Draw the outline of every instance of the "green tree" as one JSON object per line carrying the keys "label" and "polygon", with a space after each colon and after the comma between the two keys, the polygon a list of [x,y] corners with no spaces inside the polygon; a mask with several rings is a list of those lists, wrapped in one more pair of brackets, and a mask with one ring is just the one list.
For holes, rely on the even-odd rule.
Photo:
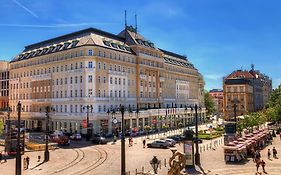
{"label": "green tree", "polygon": [[207,115],[209,115],[213,113],[214,111],[215,113],[215,104],[213,98],[209,93],[209,92],[205,90],[204,93],[204,100],[205,106],[207,110]]}

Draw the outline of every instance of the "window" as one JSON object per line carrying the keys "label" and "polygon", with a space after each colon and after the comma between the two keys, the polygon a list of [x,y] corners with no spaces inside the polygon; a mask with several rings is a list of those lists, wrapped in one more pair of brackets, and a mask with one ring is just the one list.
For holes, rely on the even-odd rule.
{"label": "window", "polygon": [[126,82],[125,81],[127,80],[123,79],[123,84],[124,86]]}
{"label": "window", "polygon": [[67,105],[65,105],[65,112],[67,112]]}
{"label": "window", "polygon": [[106,105],[104,105],[103,110],[105,113],[106,111]]}
{"label": "window", "polygon": [[92,83],[92,75],[89,75],[88,78],[88,82],[91,83]]}
{"label": "window", "polygon": [[141,99],[143,96],[143,92],[141,90],[140,95]]}
{"label": "window", "polygon": [[83,90],[81,88],[80,93],[80,97],[83,97]]}
{"label": "window", "polygon": [[101,105],[99,105],[98,108],[98,112],[101,112]]}
{"label": "window", "polygon": [[93,55],[93,51],[94,50],[90,49],[88,51],[88,56],[92,56]]}
{"label": "window", "polygon": [[99,93],[101,93],[99,89],[98,92],[98,96],[99,98],[101,94]]}
{"label": "window", "polygon": [[110,66],[109,70],[112,70],[112,65],[110,63]]}
{"label": "window", "polygon": [[125,94],[126,96],[125,91],[124,89],[123,94],[124,99],[126,97]]}
{"label": "window", "polygon": [[83,64],[84,63],[80,62],[80,68],[83,68]]}
{"label": "window", "polygon": [[70,97],[74,97],[73,96],[72,92],[74,91],[70,90]]}
{"label": "window", "polygon": [[130,86],[130,80],[128,78],[128,86]]}
{"label": "window", "polygon": [[104,89],[103,93],[103,97],[106,97],[106,91]]}
{"label": "window", "polygon": [[117,84],[117,78],[115,78],[115,84]]}
{"label": "window", "polygon": [[73,82],[73,78],[71,76],[70,78],[70,84],[74,83]]}
{"label": "window", "polygon": [[89,95],[92,95],[92,89],[89,89],[88,92]]}
{"label": "window", "polygon": [[79,96],[78,95],[78,93],[76,89],[75,91],[75,97]]}
{"label": "window", "polygon": [[103,82],[106,83],[106,77],[103,77]]}
{"label": "window", "polygon": [[76,85],[78,82],[78,78],[79,77],[75,76],[75,81]]}
{"label": "window", "polygon": [[83,76],[80,76],[80,83],[84,82],[83,81]]}
{"label": "window", "polygon": [[101,81],[101,77],[99,75],[98,77],[98,83],[102,82]]}
{"label": "window", "polygon": [[65,79],[65,84],[67,84],[67,76]]}
{"label": "window", "polygon": [[115,89],[115,97],[117,97],[117,91]]}
{"label": "window", "polygon": [[101,68],[101,63],[99,61],[98,66],[98,70],[102,69]]}
{"label": "window", "polygon": [[118,84],[121,85],[121,78],[119,78]]}
{"label": "window", "polygon": [[121,91],[119,91],[119,98],[121,98]]}
{"label": "window", "polygon": [[113,93],[111,89],[110,92],[110,96],[111,98],[113,94],[111,93]]}
{"label": "window", "polygon": [[103,64],[103,69],[106,70],[106,63]]}
{"label": "window", "polygon": [[89,61],[88,64],[88,68],[93,68],[93,65],[92,61]]}
{"label": "window", "polygon": [[112,84],[113,80],[112,82],[112,77],[110,77],[110,84]]}

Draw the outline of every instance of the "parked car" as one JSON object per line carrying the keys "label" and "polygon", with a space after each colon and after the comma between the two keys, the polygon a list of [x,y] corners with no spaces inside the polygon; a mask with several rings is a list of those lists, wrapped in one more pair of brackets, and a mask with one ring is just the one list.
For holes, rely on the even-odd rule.
{"label": "parked car", "polygon": [[175,146],[176,142],[175,140],[167,138],[168,139],[164,139],[164,141],[168,143],[170,147]]}
{"label": "parked car", "polygon": [[75,140],[81,140],[82,138],[81,134],[79,133],[77,133],[72,135],[71,134],[70,139]]}
{"label": "parked car", "polygon": [[168,148],[169,147],[169,143],[164,140],[158,140],[154,141],[150,143],[147,144],[147,147],[150,148],[163,148],[161,149]]}
{"label": "parked car", "polygon": [[193,138],[194,143],[198,143],[196,142],[201,143],[204,141],[202,139],[198,138],[199,139],[194,138],[194,140]]}
{"label": "parked car", "polygon": [[68,146],[70,143],[70,141],[66,135],[63,135],[65,134],[61,131],[55,131],[54,134],[53,133],[50,137],[50,141],[53,142],[58,143],[58,145],[64,146]]}
{"label": "parked car", "polygon": [[180,136],[176,135],[174,136],[167,137],[171,139],[172,139],[177,142],[183,141],[182,140],[182,138]]}
{"label": "parked car", "polygon": [[100,144],[106,144],[107,143],[107,139],[106,138],[99,135],[95,135],[93,136],[91,141],[93,142],[91,143]]}

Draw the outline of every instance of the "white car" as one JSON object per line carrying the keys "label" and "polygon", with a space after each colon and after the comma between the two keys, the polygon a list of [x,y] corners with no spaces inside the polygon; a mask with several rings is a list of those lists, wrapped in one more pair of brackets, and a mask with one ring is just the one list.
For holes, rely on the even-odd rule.
{"label": "white car", "polygon": [[70,139],[75,140],[81,140],[82,139],[81,134],[77,133],[78,134],[74,134],[70,136]]}
{"label": "white car", "polygon": [[177,145],[176,144],[176,141],[172,139],[165,139],[165,143],[166,141],[168,143],[170,147],[173,146]]}

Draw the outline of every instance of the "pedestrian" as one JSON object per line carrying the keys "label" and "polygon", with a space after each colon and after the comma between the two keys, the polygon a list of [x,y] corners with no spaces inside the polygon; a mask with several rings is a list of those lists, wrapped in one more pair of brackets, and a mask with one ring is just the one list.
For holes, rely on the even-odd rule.
{"label": "pedestrian", "polygon": [[143,148],[145,148],[146,144],[146,140],[144,138],[143,143]]}
{"label": "pedestrian", "polygon": [[270,159],[271,153],[270,149],[268,149],[268,154],[267,152],[268,158],[269,159]]}
{"label": "pedestrian", "polygon": [[27,155],[26,160],[26,169],[28,169],[29,165],[30,159]]}
{"label": "pedestrian", "polygon": [[24,158],[23,161],[23,168],[26,169],[26,158]]}
{"label": "pedestrian", "polygon": [[276,158],[277,158],[277,149],[276,151],[275,147],[273,147],[273,157]]}
{"label": "pedestrian", "polygon": [[130,145],[131,146],[133,146],[133,138],[131,136]]}
{"label": "pedestrian", "polygon": [[38,155],[38,159],[37,162],[40,162],[41,157],[42,156]]}
{"label": "pedestrian", "polygon": [[4,163],[8,162],[7,161],[7,152],[4,152],[3,156],[4,160]]}
{"label": "pedestrian", "polygon": [[115,144],[116,140],[116,135],[114,135],[114,141],[113,141]]}
{"label": "pedestrian", "polygon": [[280,141],[281,139],[281,133],[279,135],[280,137]]}
{"label": "pedestrian", "polygon": [[260,165],[260,161],[258,160],[256,160],[256,163],[257,173]]}
{"label": "pedestrian", "polygon": [[265,168],[265,163],[263,159],[261,162],[261,165],[264,173],[266,173]]}
{"label": "pedestrian", "polygon": [[2,161],[2,152],[0,152],[0,164]]}
{"label": "pedestrian", "polygon": [[131,145],[131,136],[129,139],[129,148]]}

